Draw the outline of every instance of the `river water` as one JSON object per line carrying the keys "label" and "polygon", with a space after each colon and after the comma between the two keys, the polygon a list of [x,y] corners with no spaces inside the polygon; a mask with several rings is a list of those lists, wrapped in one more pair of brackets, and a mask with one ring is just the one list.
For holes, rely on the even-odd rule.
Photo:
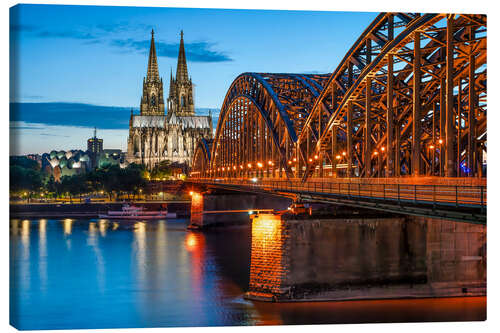
{"label": "river water", "polygon": [[267,303],[244,300],[243,296],[248,287],[250,261],[251,233],[249,227],[236,227],[217,232],[196,233],[186,230],[187,220],[178,220],[118,223],[100,219],[80,220],[14,220],[10,220],[10,320],[12,325],[20,329],[119,328],[189,326],[304,324],[427,321],[464,321],[485,319],[486,297],[348,301],[338,302]]}

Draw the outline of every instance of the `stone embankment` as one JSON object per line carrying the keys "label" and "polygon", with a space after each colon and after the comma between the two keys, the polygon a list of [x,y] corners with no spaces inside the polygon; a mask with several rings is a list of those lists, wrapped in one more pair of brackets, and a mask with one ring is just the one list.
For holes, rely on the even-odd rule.
{"label": "stone embankment", "polygon": [[[75,203],[71,204],[53,203],[45,204],[16,204],[10,205],[10,217],[15,218],[97,218],[99,214],[105,214],[109,210],[120,210],[125,203]],[[138,206],[143,206],[147,210],[158,210],[167,208],[168,212],[175,212],[181,218],[190,216],[190,201],[173,201],[171,202],[145,202],[129,203]]]}

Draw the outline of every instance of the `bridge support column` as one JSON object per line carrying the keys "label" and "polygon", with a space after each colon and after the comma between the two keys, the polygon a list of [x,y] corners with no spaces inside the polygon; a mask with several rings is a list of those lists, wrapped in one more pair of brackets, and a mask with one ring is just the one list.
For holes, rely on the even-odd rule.
{"label": "bridge support column", "polygon": [[201,229],[233,225],[241,225],[250,223],[250,214],[254,211],[267,209],[280,210],[286,210],[292,203],[291,199],[265,194],[250,194],[238,192],[219,192],[206,193],[192,192],[191,197],[191,216],[189,229]]}
{"label": "bridge support column", "polygon": [[470,296],[486,295],[486,226],[417,217],[397,217],[317,218],[306,216],[262,214],[252,216],[252,239],[249,289],[245,298],[264,301],[335,300],[378,298]]}

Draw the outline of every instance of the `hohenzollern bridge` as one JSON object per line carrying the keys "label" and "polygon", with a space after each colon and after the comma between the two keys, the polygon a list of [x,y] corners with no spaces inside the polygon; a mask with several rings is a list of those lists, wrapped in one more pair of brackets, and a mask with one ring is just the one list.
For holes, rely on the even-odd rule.
{"label": "hohenzollern bridge", "polygon": [[348,50],[332,74],[243,73],[233,81],[224,100],[213,141],[202,140],[198,144],[189,181],[243,191],[268,191],[320,202],[334,202],[383,210],[471,221],[485,222],[486,195],[487,107],[486,76],[487,40],[486,15],[380,13]]}

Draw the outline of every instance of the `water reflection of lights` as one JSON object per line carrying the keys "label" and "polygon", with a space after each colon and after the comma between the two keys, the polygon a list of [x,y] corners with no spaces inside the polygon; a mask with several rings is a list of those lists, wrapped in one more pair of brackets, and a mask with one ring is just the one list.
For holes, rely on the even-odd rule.
{"label": "water reflection of lights", "polygon": [[146,223],[142,222],[136,222],[134,225],[134,235],[136,246],[137,259],[138,273],[138,277],[142,284],[145,282],[146,274]]}
{"label": "water reflection of lights", "polygon": [[23,245],[23,248],[28,251],[27,252],[28,258],[29,256],[29,250],[30,226],[30,221],[28,220],[23,220],[21,224],[21,241]]}
{"label": "water reflection of lights", "polygon": [[112,230],[114,231],[114,230],[118,229],[119,225],[119,223],[117,222],[113,222]]}
{"label": "water reflection of lights", "polygon": [[197,249],[198,245],[198,240],[195,234],[193,233],[188,233],[185,240],[185,246],[188,251],[191,252]]}
{"label": "water reflection of lights", "polygon": [[64,220],[63,221],[63,230],[65,235],[70,235],[72,232],[72,226],[73,220],[71,219],[66,219]]}
{"label": "water reflection of lights", "polygon": [[48,277],[47,272],[47,239],[46,235],[47,225],[47,220],[42,218],[39,222],[39,267],[40,289],[45,292]]}
{"label": "water reflection of lights", "polygon": [[103,292],[105,284],[104,277],[105,279],[105,265],[104,258],[101,252],[98,242],[98,236],[97,232],[98,228],[95,222],[89,222],[89,230],[88,243],[92,248],[94,252],[96,260],[97,274],[96,275],[100,291]]}
{"label": "water reflection of lights", "polygon": [[98,225],[101,236],[104,237],[106,236],[106,231],[108,227],[108,223],[107,220],[103,219],[101,219],[98,221]]}
{"label": "water reflection of lights", "polygon": [[19,222],[21,222],[17,219],[12,219],[10,222],[11,231],[13,235],[17,235],[19,231]]}

